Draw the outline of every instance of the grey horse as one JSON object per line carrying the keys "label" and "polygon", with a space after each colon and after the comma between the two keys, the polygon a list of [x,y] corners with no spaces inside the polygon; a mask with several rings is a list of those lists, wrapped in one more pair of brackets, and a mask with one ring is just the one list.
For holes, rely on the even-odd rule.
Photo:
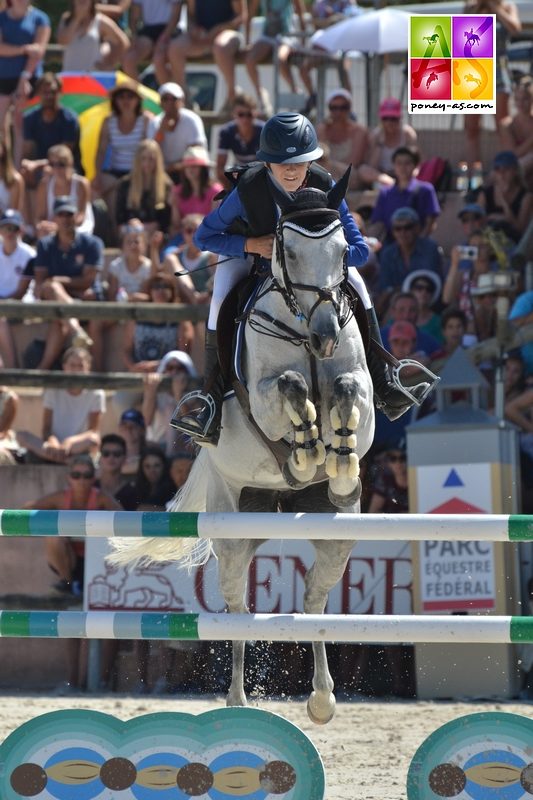
{"label": "grey horse", "polygon": [[[279,186],[272,188],[281,213],[271,271],[243,315],[244,322],[242,363],[252,415],[266,438],[274,442],[284,439],[291,444],[291,455],[283,470],[233,395],[224,401],[221,438],[216,448],[204,447],[198,455],[188,480],[175,499],[171,510],[223,512],[238,511],[359,511],[359,459],[369,450],[374,434],[373,392],[361,333],[346,295],[345,238],[337,209],[344,196],[346,181],[341,181],[327,193],[312,189],[289,195]],[[146,558],[159,561],[178,560],[189,566],[206,562],[212,548],[218,559],[220,588],[229,612],[246,612],[246,589],[249,565],[261,541],[250,540],[202,542],[159,539],[115,542],[115,562]],[[313,541],[317,557],[305,580],[304,612],[324,613],[329,591],[343,575],[353,543],[342,540]],[[315,723],[327,723],[335,714],[335,699],[324,643],[314,643],[313,691],[308,700],[308,714]],[[233,642],[232,678],[227,700],[228,705],[245,705],[244,680],[244,642]]]}

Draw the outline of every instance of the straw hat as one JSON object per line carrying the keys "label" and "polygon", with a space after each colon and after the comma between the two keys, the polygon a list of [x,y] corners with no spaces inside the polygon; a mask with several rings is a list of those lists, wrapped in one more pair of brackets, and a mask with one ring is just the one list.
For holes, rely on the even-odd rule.
{"label": "straw hat", "polygon": [[209,167],[213,166],[213,162],[210,160],[208,152],[204,146],[200,145],[192,145],[187,148],[183,156],[181,163],[182,167],[193,166],[200,166]]}

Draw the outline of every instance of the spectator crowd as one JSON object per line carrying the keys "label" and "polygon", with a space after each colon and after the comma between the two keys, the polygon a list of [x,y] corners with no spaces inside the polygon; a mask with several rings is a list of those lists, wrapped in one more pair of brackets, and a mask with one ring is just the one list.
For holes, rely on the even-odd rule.
{"label": "spectator crowd", "polygon": [[[112,361],[123,371],[142,376],[142,391],[83,389],[73,380],[67,389],[45,388],[38,431],[20,423],[20,399],[14,389],[0,385],[0,464],[56,464],[66,469],[65,485],[50,495],[29,499],[28,508],[164,510],[187,476],[197,451],[189,438],[169,425],[177,402],[197,385],[203,371],[204,324],[187,321],[119,323],[111,316],[81,324],[78,306],[85,301],[209,305],[218,255],[199,249],[193,237],[201,222],[254,160],[263,126],[273,107],[257,66],[277,48],[280,72],[300,109],[313,116],[317,100],[312,78],[313,56],[298,60],[299,80],[290,57],[301,49],[309,29],[304,1],[122,0],[118,3],[71,0],[53,32],[49,16],[28,0],[6,0],[0,12],[0,299],[36,304],[49,299],[68,306],[68,315],[48,323],[44,339],[34,339],[22,352],[17,345],[17,320],[0,317],[0,369],[62,370],[72,376],[106,371]],[[381,100],[377,127],[370,129],[355,119],[352,88],[339,85],[327,94],[325,119],[315,119],[323,155],[319,161],[337,181],[352,166],[347,202],[371,253],[362,271],[379,317],[384,342],[397,359],[414,358],[439,375],[457,348],[468,349],[499,334],[498,309],[506,298],[509,325],[519,328],[533,322],[533,286],[528,281],[528,264],[533,263],[533,76],[512,76],[502,49],[498,70],[498,107],[492,162],[482,164],[482,181],[463,189],[454,229],[455,245],[446,249],[442,218],[447,196],[438,180],[423,180],[424,168],[438,153],[421,151],[416,126],[404,118],[401,101],[391,96]],[[364,512],[408,511],[405,430],[410,421],[436,411],[433,395],[420,407],[392,422],[378,412],[375,444],[365,463]],[[46,49],[52,38],[62,46],[62,71],[88,72],[121,70],[108,94],[108,112],[97,132],[93,163],[83,162],[78,115],[65,105],[61,75],[44,69]],[[531,513],[533,501],[533,343],[504,354],[505,417],[520,428],[524,478],[523,511]],[[211,143],[184,72],[189,58],[213,58],[227,89],[217,141]],[[57,539],[47,542],[46,553],[55,592],[76,599],[83,594],[83,547],[76,541]],[[470,11],[496,13],[499,49],[521,28],[515,4],[501,0],[475,0]],[[360,12],[354,0],[324,3],[308,4],[313,22],[320,26]],[[155,116],[147,109],[139,69],[152,62],[159,110]],[[467,117],[467,164],[479,164],[479,119]],[[190,652],[157,652],[161,663],[159,690],[169,689],[172,664],[179,653],[185,665]],[[83,651],[71,653],[68,680],[71,686],[84,685]],[[252,88],[248,94],[235,85],[236,58],[243,60]],[[495,363],[480,365],[491,386],[486,408],[494,409]],[[395,694],[403,692],[393,649],[389,648]],[[249,31],[255,14],[264,17],[259,37],[252,44]],[[109,686],[114,654],[107,648],[102,682]],[[145,690],[149,681],[145,668],[139,676]]]}

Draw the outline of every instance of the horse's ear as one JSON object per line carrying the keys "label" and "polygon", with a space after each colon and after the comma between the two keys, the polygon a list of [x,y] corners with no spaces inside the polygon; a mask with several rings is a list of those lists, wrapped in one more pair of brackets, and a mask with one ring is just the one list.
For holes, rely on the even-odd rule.
{"label": "horse's ear", "polygon": [[334,209],[338,209],[347,192],[348,184],[351,171],[351,164],[350,164],[342,177],[327,193],[328,203],[328,208]]}
{"label": "horse's ear", "polygon": [[287,212],[294,201],[294,196],[283,188],[276,180],[269,169],[267,173],[269,184],[269,190],[276,204],[280,207],[282,214]]}

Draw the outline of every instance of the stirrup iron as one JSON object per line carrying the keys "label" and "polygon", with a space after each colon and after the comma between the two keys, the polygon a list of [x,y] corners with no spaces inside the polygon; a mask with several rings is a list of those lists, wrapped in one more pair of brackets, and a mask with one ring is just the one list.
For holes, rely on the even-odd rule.
{"label": "stirrup iron", "polygon": [[[396,388],[412,401],[416,406],[421,406],[436,384],[440,381],[440,377],[434,374],[433,372],[416,360],[407,358],[399,360],[395,365],[391,366],[391,378]],[[428,378],[429,382],[422,381],[410,387],[406,387],[402,382],[400,376],[401,370],[407,367],[415,367],[418,371],[422,371]],[[425,388],[416,396],[412,390],[425,385]]]}
{"label": "stirrup iron", "polygon": [[[170,426],[176,429],[193,435],[200,438],[205,438],[216,415],[216,405],[211,395],[201,390],[194,390],[183,396],[177,405],[170,421]],[[180,412],[183,406],[193,400],[200,400],[209,410],[209,415],[202,429],[182,420]],[[202,409],[195,408],[187,412],[187,416],[194,414]]]}

